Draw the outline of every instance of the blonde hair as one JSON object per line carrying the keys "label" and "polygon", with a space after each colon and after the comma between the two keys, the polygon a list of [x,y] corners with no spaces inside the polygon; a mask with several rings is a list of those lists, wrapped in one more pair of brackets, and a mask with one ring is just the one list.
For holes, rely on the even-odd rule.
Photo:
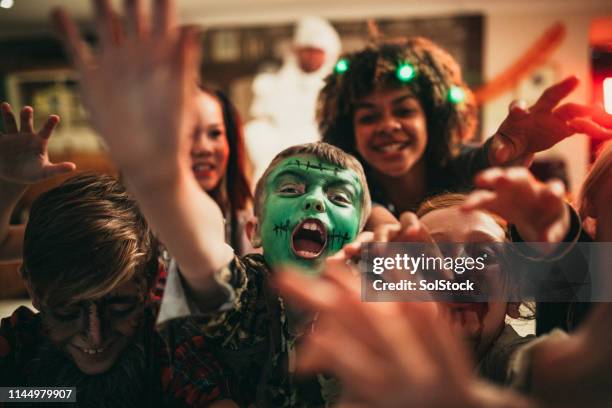
{"label": "blonde hair", "polygon": [[[467,195],[458,193],[446,193],[437,195],[430,198],[423,202],[418,209],[416,214],[420,218],[429,213],[436,210],[448,208],[462,205],[466,201]],[[509,226],[507,221],[497,215],[487,211],[482,211],[484,212],[495,220],[495,221],[504,231],[507,240],[509,238]]]}
{"label": "blonde hair", "polygon": [[320,160],[330,164],[354,171],[357,175],[360,183],[363,189],[363,193],[361,203],[361,217],[359,227],[359,231],[363,228],[369,216],[371,208],[371,199],[364,171],[362,166],[356,158],[340,149],[324,142],[318,142],[292,146],[284,150],[277,154],[268,166],[256,185],[254,199],[254,212],[261,223],[262,209],[265,199],[265,185],[270,174],[285,158],[296,156],[313,156]]}

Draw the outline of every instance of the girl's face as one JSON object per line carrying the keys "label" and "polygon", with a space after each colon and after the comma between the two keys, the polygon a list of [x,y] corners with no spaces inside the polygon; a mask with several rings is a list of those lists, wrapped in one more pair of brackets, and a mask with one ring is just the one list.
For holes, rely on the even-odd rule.
{"label": "girl's face", "polygon": [[[473,242],[484,243],[502,243],[506,241],[504,231],[489,214],[479,211],[464,213],[457,206],[431,211],[422,217],[421,221],[428,229],[436,242],[455,243],[468,243]],[[484,303],[447,303],[446,305],[456,326],[460,327],[462,333],[467,339],[478,357],[484,354],[503,328],[506,314],[516,315],[517,310],[512,309],[518,305],[500,301]],[[500,277],[502,272],[492,247],[491,253],[487,253],[487,260],[484,278],[489,286],[499,285],[501,281]],[[477,245],[481,251],[486,245]],[[474,257],[480,254],[469,254]]]}
{"label": "girl's face", "polygon": [[197,107],[198,125],[193,136],[193,144],[191,149],[192,169],[197,180],[202,189],[209,192],[215,189],[219,184],[226,172],[230,151],[226,133],[226,129],[223,117],[222,107],[216,98],[204,92],[199,92],[196,103]]}
{"label": "girl's face", "polygon": [[426,118],[422,106],[410,90],[406,89],[386,89],[378,89],[357,101],[353,121],[356,147],[358,152],[368,164],[381,174],[394,177],[401,176],[410,171],[413,166],[423,158],[428,139]]}

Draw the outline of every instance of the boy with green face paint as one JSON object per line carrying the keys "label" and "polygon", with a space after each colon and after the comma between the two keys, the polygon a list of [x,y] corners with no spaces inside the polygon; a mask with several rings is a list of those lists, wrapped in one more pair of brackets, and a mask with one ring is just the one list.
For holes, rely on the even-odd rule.
{"label": "boy with green face paint", "polygon": [[[175,264],[171,265],[161,310],[161,321],[190,314],[198,315],[202,322],[202,333],[216,357],[229,369],[232,399],[243,405],[253,404],[264,407],[305,407],[324,406],[334,399],[335,383],[321,376],[298,383],[292,372],[295,362],[295,343],[308,328],[297,316],[286,309],[283,301],[269,285],[272,269],[285,265],[296,266],[307,274],[317,274],[325,258],[341,249],[344,244],[353,241],[364,225],[370,210],[370,198],[362,167],[356,159],[337,148],[324,143],[316,143],[291,147],[277,155],[259,181],[255,191],[255,213],[258,219],[249,224],[248,228],[254,247],[263,247],[263,253],[237,257],[210,275],[190,276]],[[205,290],[197,290],[203,279],[214,280],[215,284]]]}
{"label": "boy with green face paint", "polygon": [[273,166],[260,183],[258,194],[264,194],[265,203],[259,212],[260,232],[264,258],[270,266],[285,264],[291,264],[299,267],[307,273],[316,273],[323,259],[341,249],[344,244],[353,241],[359,231],[364,191],[356,171],[331,164],[312,155],[286,157]]}

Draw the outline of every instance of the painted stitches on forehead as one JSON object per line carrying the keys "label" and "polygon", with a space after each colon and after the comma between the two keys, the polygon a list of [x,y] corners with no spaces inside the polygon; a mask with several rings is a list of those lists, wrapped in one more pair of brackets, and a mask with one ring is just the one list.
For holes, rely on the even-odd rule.
{"label": "painted stitches on forehead", "polygon": [[355,193],[361,193],[360,181],[356,173],[352,170],[330,164],[330,163],[323,162],[311,157],[292,157],[281,162],[273,172],[270,178],[270,182],[275,183],[282,177],[286,175],[299,177],[306,179],[319,179],[322,177],[328,182],[325,184],[344,184],[353,188]]}

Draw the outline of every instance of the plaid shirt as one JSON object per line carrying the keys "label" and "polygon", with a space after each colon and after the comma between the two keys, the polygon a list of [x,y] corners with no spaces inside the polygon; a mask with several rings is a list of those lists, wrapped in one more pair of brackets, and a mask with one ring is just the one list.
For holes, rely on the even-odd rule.
{"label": "plaid shirt", "polygon": [[216,275],[222,286],[231,288],[230,302],[214,312],[202,313],[195,310],[203,333],[217,358],[230,376],[231,391],[232,399],[244,406],[253,404],[259,407],[319,407],[326,406],[337,383],[320,376],[302,380],[294,375],[296,343],[304,333],[294,328],[299,318],[287,310],[281,297],[273,291],[269,284],[270,270],[262,255],[252,254],[236,258]]}
{"label": "plaid shirt", "polygon": [[[149,387],[154,395],[143,396],[144,402],[147,398],[157,406],[183,407],[188,406],[203,407],[218,399],[228,398],[228,384],[220,366],[210,353],[204,339],[199,332],[199,328],[189,319],[177,320],[167,327],[163,336],[153,330],[158,302],[145,311],[145,331],[150,331],[151,335],[146,332],[143,338],[148,339],[145,349],[153,373],[142,373],[151,379]],[[40,315],[25,307],[20,307],[9,317],[2,319],[0,323],[0,386],[27,386],[29,382],[28,363],[37,356],[38,347],[44,342],[45,334]]]}

